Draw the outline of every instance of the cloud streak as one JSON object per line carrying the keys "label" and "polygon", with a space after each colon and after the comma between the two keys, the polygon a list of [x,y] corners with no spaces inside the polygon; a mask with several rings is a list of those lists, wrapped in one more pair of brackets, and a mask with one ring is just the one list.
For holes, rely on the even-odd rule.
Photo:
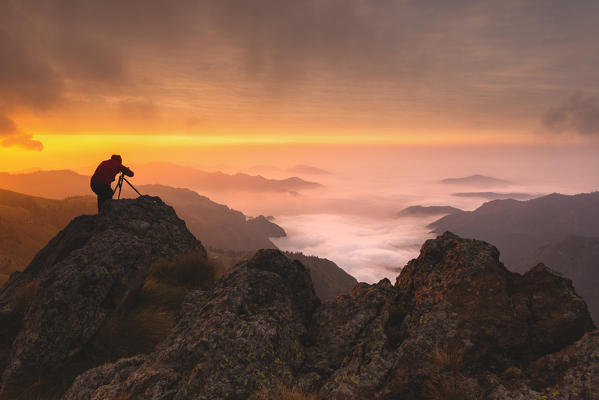
{"label": "cloud streak", "polygon": [[559,105],[548,109],[544,113],[541,120],[542,126],[545,131],[556,133],[573,132],[577,133],[583,136],[594,137],[599,137],[599,96],[580,94],[576,94],[569,97]]}
{"label": "cloud streak", "polygon": [[34,140],[31,134],[22,132],[14,122],[9,118],[1,114],[0,115],[0,145],[6,147],[16,146],[31,150],[36,150],[40,151],[43,150],[43,145],[40,141]]}

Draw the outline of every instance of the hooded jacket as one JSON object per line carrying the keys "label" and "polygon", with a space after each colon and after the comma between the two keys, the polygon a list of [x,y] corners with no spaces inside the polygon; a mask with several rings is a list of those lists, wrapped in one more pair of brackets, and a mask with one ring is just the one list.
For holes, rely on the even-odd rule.
{"label": "hooded jacket", "polygon": [[131,170],[122,164],[122,158],[118,155],[113,155],[110,160],[102,161],[96,169],[91,179],[91,183],[96,184],[105,184],[110,185],[110,183],[114,181],[117,174],[121,172],[128,176],[132,176],[135,174]]}

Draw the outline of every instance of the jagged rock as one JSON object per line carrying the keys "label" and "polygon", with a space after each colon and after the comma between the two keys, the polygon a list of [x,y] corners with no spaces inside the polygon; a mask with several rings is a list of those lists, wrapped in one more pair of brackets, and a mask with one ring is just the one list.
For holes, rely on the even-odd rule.
{"label": "jagged rock", "polygon": [[377,284],[372,285],[361,283],[345,295],[325,303],[317,309],[313,317],[311,336],[315,345],[312,351],[312,356],[309,361],[313,369],[318,375],[320,381],[312,383],[312,389],[319,390],[321,394],[327,398],[339,398],[350,397],[364,393],[371,393],[384,382],[395,361],[395,356],[389,346],[389,337],[384,328],[389,320],[397,294],[389,280],[384,279]]}
{"label": "jagged rock", "polygon": [[523,400],[535,400],[539,399],[554,400],[583,400],[599,398],[599,330],[584,335],[580,340],[556,353],[551,354],[536,361],[529,366],[526,376],[520,376],[517,381],[499,385],[488,398],[492,400],[514,399]]}
{"label": "jagged rock", "polygon": [[499,254],[496,248],[482,241],[463,239],[447,232],[441,236],[424,244],[418,259],[410,261],[398,277],[396,286],[401,295],[402,308],[409,310],[398,329],[402,338],[397,351],[396,378],[405,383],[405,387],[395,389],[406,398],[416,398],[442,374],[443,363],[451,362],[463,374],[477,380],[477,384],[463,380],[464,392],[481,392],[487,384],[481,372],[499,373],[513,366],[524,364],[573,342],[593,327],[585,302],[574,292],[570,281],[558,276],[540,264],[523,276],[509,272],[499,261]]}
{"label": "jagged rock", "polygon": [[79,377],[66,395],[64,399],[94,399],[101,400],[127,398],[152,399],[183,399],[192,398],[215,399],[245,399],[261,387],[277,381],[292,382],[305,362],[305,344],[310,316],[319,302],[314,292],[308,271],[301,263],[290,260],[277,250],[261,250],[252,259],[241,264],[210,291],[192,291],[186,299],[180,320],[169,337],[150,355],[90,370]]}
{"label": "jagged rock", "polygon": [[[386,278],[375,285],[359,284],[346,294],[319,304],[307,268],[276,250],[261,250],[251,259],[239,264],[210,290],[195,290],[188,294],[175,327],[155,351],[94,368],[78,376],[64,399],[252,399],[264,387],[281,383],[315,393],[318,399],[353,399],[498,398],[529,399],[538,394],[557,393],[566,398],[594,392],[579,383],[596,376],[599,350],[596,334],[583,335],[594,328],[585,304],[568,281],[541,264],[523,275],[510,272],[500,263],[498,249],[482,241],[461,238],[448,232],[423,244],[420,256],[406,265],[393,286]],[[85,269],[74,270],[75,260],[94,257],[97,250],[90,241],[52,266],[42,284],[42,291],[27,314],[24,332],[31,326],[44,337],[64,334],[52,328],[46,333],[38,321],[55,306],[58,286],[53,286],[60,275],[53,270],[72,272],[74,281],[89,280],[87,270],[96,271],[90,261]],[[13,350],[7,376],[11,378],[18,362],[34,360],[32,353]],[[126,245],[113,261],[138,258],[135,241],[146,238],[132,234],[132,254]],[[76,295],[104,299],[103,285],[92,283]],[[124,232],[148,229],[143,222],[123,221]],[[14,346],[30,351],[37,342],[17,339]],[[177,241],[171,229],[162,240]],[[103,306],[93,306],[97,315],[108,312]],[[125,297],[107,296],[116,304]],[[76,317],[90,322],[85,312]],[[40,362],[50,362],[39,355]]]}
{"label": "jagged rock", "polygon": [[139,398],[230,398],[250,398],[260,386],[279,381],[297,385],[323,399],[348,399],[381,398],[424,399],[444,390],[444,380],[450,379],[454,391],[465,399],[507,389],[501,385],[518,383],[530,393],[538,393],[526,383],[524,369],[536,359],[574,342],[593,327],[585,304],[574,291],[570,282],[540,264],[523,276],[509,272],[499,261],[498,250],[484,242],[459,238],[449,232],[423,245],[420,256],[405,267],[394,286],[386,279],[374,285],[359,284],[348,293],[318,306],[305,270],[297,263],[292,263],[276,251],[263,251],[237,269],[210,291],[196,291],[189,296],[177,327],[165,342],[152,354],[93,369],[80,376],[67,394],[66,399],[114,399],[124,395]]}
{"label": "jagged rock", "polygon": [[186,252],[205,252],[203,246],[193,236],[171,208],[155,197],[144,196],[134,200],[109,201],[99,215],[87,215],[76,218],[39,253],[23,273],[13,275],[0,294],[0,323],[14,312],[21,289],[33,283],[39,284],[39,290],[35,293],[22,321],[22,326],[12,345],[12,350],[2,377],[1,398],[15,397],[22,388],[49,370],[59,369],[69,362],[94,335],[111,314],[121,310],[143,285],[152,261]]}

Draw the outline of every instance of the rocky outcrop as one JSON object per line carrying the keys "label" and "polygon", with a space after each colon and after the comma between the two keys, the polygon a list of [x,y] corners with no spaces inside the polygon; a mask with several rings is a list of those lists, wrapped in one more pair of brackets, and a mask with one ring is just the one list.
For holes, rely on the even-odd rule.
{"label": "rocky outcrop", "polygon": [[419,258],[408,263],[398,278],[396,286],[402,297],[402,309],[409,310],[399,326],[400,340],[395,376],[403,385],[396,384],[394,391],[405,398],[419,398],[418,394],[441,387],[443,379],[455,379],[456,373],[463,377],[458,384],[467,398],[486,391],[495,384],[488,374],[493,374],[513,368],[519,368],[578,339],[593,327],[585,302],[574,292],[571,282],[553,273],[546,267],[539,265],[523,276],[509,272],[500,262],[497,249],[482,241],[462,239],[450,233],[446,233],[436,239],[425,242]]}
{"label": "rocky outcrop", "polygon": [[[98,215],[85,215],[76,218],[38,254],[24,272],[13,274],[0,293],[0,324],[8,320],[13,321],[16,313],[23,303],[22,296],[24,289],[31,288],[25,309],[14,339],[2,378],[1,398],[17,397],[20,390],[50,371],[62,368],[74,359],[109,316],[124,309],[143,284],[151,264],[157,260],[183,253],[199,252],[205,255],[204,247],[193,236],[171,208],[155,197],[144,196],[134,200],[109,201]],[[2,337],[2,343],[10,343],[11,337]],[[5,336],[12,333],[3,331]]]}
{"label": "rocky outcrop", "polygon": [[281,382],[315,394],[322,399],[364,399],[487,398],[514,394],[514,398],[552,391],[576,398],[580,382],[584,382],[586,393],[595,393],[599,381],[590,379],[599,368],[596,334],[584,334],[594,328],[584,302],[575,292],[570,282],[540,264],[524,275],[509,272],[500,262],[498,250],[483,241],[465,239],[447,233],[423,245],[420,256],[404,267],[394,286],[386,279],[374,285],[359,284],[348,293],[319,305],[306,270],[300,263],[291,261],[275,250],[261,251],[254,258],[239,265],[211,290],[190,292],[179,320],[169,337],[150,354],[126,359],[90,370],[78,377],[65,399],[161,398],[250,399],[262,387]]}
{"label": "rocky outcrop", "polygon": [[549,355],[534,362],[524,371],[513,371],[516,375],[509,376],[495,388],[489,396],[490,400],[516,399],[521,400],[536,400],[540,399],[553,400],[583,400],[599,398],[599,329],[587,334],[578,341],[558,352]]}

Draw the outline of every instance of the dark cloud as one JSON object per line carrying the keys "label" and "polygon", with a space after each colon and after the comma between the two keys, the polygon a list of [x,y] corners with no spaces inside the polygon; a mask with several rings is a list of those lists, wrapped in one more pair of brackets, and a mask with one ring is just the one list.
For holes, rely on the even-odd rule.
{"label": "dark cloud", "polygon": [[[284,119],[292,126],[308,123],[325,114],[332,123],[350,125],[355,121],[366,125],[388,121],[393,127],[402,126],[410,119],[430,120],[429,116],[462,119],[472,117],[479,126],[497,126],[497,121],[533,118],[538,114],[533,105],[547,105],[548,93],[567,93],[582,89],[599,78],[599,56],[594,50],[599,29],[596,19],[599,3],[591,0],[571,4],[553,0],[461,1],[425,2],[413,0],[173,0],[106,0],[0,1],[0,108],[9,115],[18,108],[40,112],[79,102],[92,105],[108,104],[132,114],[158,113],[162,107],[186,109],[189,115],[215,116],[236,114],[236,120],[262,112],[266,119]],[[129,104],[127,99],[141,99],[150,106]]]}
{"label": "dark cloud", "polygon": [[1,114],[0,115],[0,145],[5,147],[18,146],[26,149],[43,151],[43,146],[41,142],[33,139],[32,135],[20,131],[17,125],[9,118]]}
{"label": "dark cloud", "polygon": [[559,133],[576,133],[586,136],[599,136],[599,96],[580,94],[576,94],[569,97],[558,106],[552,107],[545,111],[542,117],[542,127],[545,131]]}

